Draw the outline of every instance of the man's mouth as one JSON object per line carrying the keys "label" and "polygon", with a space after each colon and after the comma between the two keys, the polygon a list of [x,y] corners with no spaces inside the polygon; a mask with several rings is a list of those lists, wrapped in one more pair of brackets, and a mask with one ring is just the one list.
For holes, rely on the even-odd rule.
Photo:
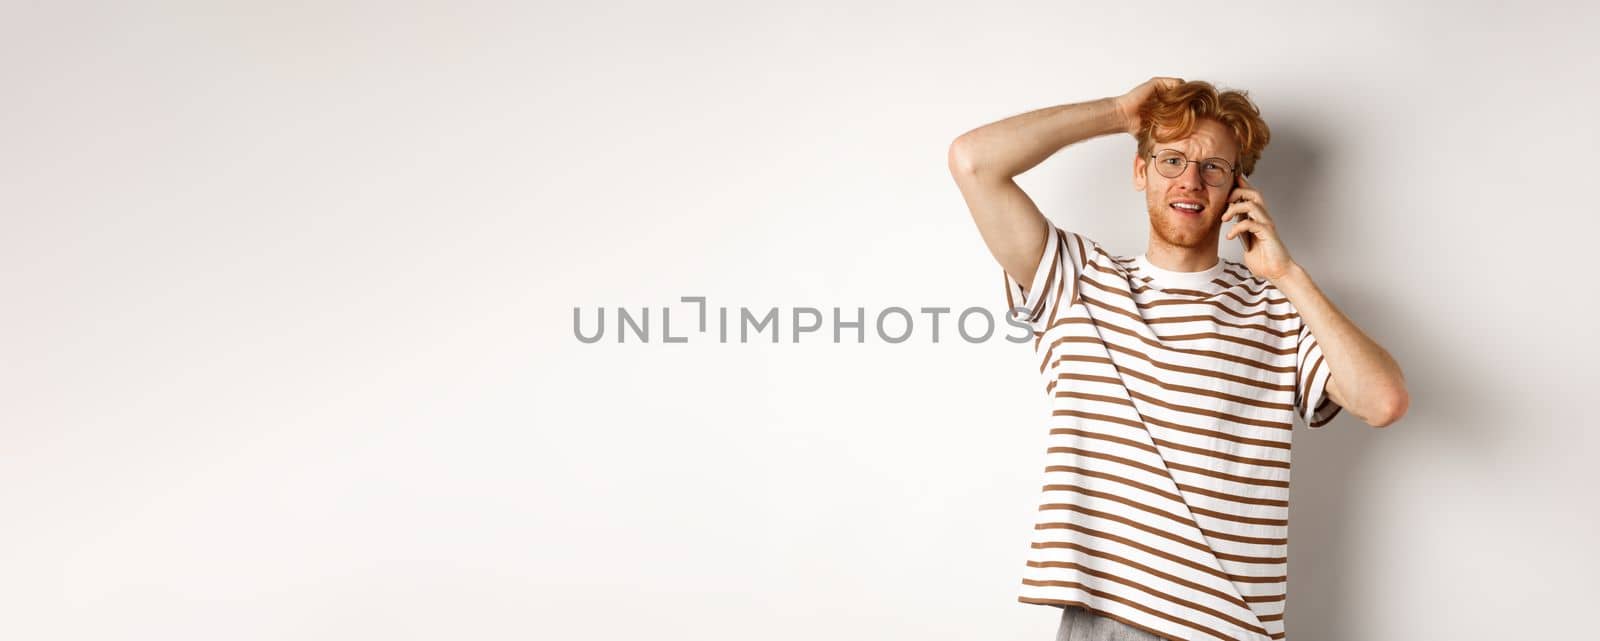
{"label": "man's mouth", "polygon": [[1199,216],[1204,210],[1204,206],[1196,203],[1173,203],[1168,207],[1180,214],[1192,216]]}

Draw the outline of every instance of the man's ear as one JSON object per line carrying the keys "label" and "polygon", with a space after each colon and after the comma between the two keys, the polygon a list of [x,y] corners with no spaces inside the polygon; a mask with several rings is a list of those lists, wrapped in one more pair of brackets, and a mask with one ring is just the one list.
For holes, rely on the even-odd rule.
{"label": "man's ear", "polygon": [[1136,191],[1144,191],[1146,188],[1146,165],[1144,157],[1136,152],[1134,159],[1133,170],[1133,185]]}

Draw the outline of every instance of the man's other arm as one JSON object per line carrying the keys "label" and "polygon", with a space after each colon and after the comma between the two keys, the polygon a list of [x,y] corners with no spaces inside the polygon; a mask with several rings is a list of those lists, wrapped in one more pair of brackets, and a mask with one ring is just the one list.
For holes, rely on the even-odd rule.
{"label": "man's other arm", "polygon": [[1274,281],[1274,285],[1287,296],[1310,329],[1322,351],[1330,371],[1326,390],[1335,402],[1374,427],[1385,427],[1399,420],[1408,411],[1409,399],[1402,371],[1393,357],[1361,330],[1327,298],[1300,264],[1294,264],[1284,276]]}
{"label": "man's other arm", "polygon": [[948,153],[948,166],[991,254],[1008,274],[1025,288],[1031,285],[1046,244],[1048,223],[1034,202],[1013,180],[1066,146],[1090,138],[1122,132],[1137,133],[1137,107],[1161,84],[1178,79],[1154,78],[1125,95],[1041,109],[1013,116],[967,132],[953,140]]}

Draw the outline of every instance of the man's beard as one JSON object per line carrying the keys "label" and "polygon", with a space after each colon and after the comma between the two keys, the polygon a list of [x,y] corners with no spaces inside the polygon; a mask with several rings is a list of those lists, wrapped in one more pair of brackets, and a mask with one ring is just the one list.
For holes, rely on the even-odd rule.
{"label": "man's beard", "polygon": [[1186,223],[1178,218],[1179,214],[1169,211],[1164,211],[1158,207],[1170,210],[1165,204],[1148,205],[1152,233],[1169,246],[1193,249],[1216,249],[1221,229],[1215,225],[1192,223]]}

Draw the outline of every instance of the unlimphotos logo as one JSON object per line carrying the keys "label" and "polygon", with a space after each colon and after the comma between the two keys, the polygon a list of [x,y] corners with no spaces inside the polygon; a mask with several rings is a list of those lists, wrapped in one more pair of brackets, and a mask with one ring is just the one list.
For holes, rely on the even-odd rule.
{"label": "unlimphotos logo", "polygon": [[[921,307],[917,310],[926,317],[923,323],[906,307],[892,306],[878,310],[871,325],[878,340],[888,343],[906,343],[920,328],[926,328],[929,342],[941,343],[941,319],[948,317],[959,337],[970,344],[986,342],[995,336],[998,323],[987,308],[972,306],[953,314],[951,307]],[[826,326],[822,309],[806,306],[792,307],[787,314],[780,313],[780,307],[770,307],[760,311],[742,306],[732,309],[734,320],[730,324],[730,307],[715,307],[716,341],[730,343],[730,331],[736,331],[738,343],[749,343],[753,334],[758,342],[770,329],[770,343],[780,343],[782,318],[788,320],[790,342],[799,343],[805,335],[819,334]],[[682,296],[679,302],[697,305],[697,331],[674,335],[672,324],[672,307],[659,306],[660,343],[688,343],[694,336],[708,337],[712,310],[704,296]],[[867,309],[863,307],[847,308],[831,307],[831,343],[843,343],[845,334],[853,334],[856,343],[865,343],[868,335]],[[626,307],[616,307],[614,333],[617,343],[626,343],[630,334],[640,343],[651,343],[651,307],[642,307],[632,312]],[[594,320],[586,325],[592,329],[586,333],[583,308],[573,307],[573,334],[582,343],[596,343],[605,339],[608,328],[606,307],[595,308]],[[1003,336],[1010,343],[1026,343],[1033,337],[1032,331],[1024,319],[1031,310],[1015,306],[1005,318],[1006,324],[1020,331]],[[824,340],[822,336],[811,336],[810,341]]]}

